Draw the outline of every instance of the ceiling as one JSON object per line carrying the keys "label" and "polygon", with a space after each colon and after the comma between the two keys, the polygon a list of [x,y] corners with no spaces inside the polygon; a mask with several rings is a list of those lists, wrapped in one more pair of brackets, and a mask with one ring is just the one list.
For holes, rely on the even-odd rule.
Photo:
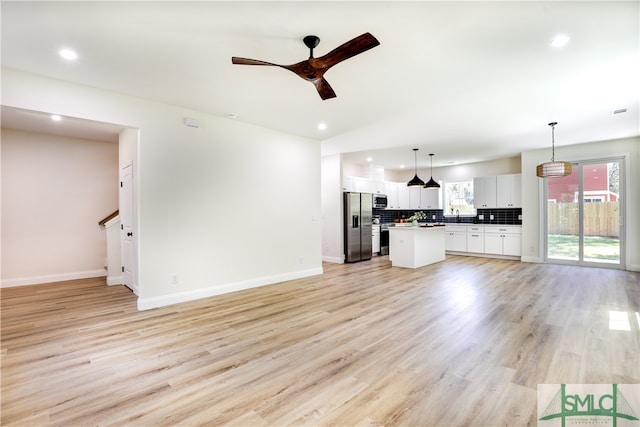
{"label": "ceiling", "polygon": [[[640,135],[640,81],[639,2],[518,2],[432,2],[370,1],[342,2],[218,2],[58,2],[2,1],[2,66],[189,108],[226,118],[232,112],[239,120],[323,141],[322,154],[344,153],[347,161],[366,164],[367,158],[389,170],[413,166],[413,147],[419,148],[418,167],[429,166],[428,152],[434,153],[434,166],[474,162],[514,156],[523,151],[550,146],[549,122],[556,121],[555,137],[557,146]],[[338,97],[322,101],[311,84],[282,68],[232,65],[232,55],[290,65],[309,57],[301,38],[312,33],[322,40],[314,52],[316,58],[364,32],[371,32],[382,44],[332,67],[325,75]],[[43,115],[3,108],[2,127],[36,126],[35,121],[49,118]],[[77,121],[70,127],[84,130],[86,124],[104,139],[121,130],[118,126]],[[570,35],[570,42],[563,48],[553,48],[549,42],[558,33]],[[67,62],[57,54],[61,48],[73,48],[78,54],[77,61]],[[322,132],[316,125],[325,122],[328,128]],[[627,113],[611,114],[616,109],[626,109]]]}

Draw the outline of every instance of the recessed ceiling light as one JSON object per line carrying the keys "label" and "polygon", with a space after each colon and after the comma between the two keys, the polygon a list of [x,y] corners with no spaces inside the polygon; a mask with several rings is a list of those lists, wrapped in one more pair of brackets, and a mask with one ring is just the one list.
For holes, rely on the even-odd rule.
{"label": "recessed ceiling light", "polygon": [[62,119],[63,118],[59,115],[51,115],[51,119],[54,121],[61,121]]}
{"label": "recessed ceiling light", "polygon": [[327,128],[327,124],[322,122],[318,124],[318,129],[321,130],[326,130]]}
{"label": "recessed ceiling light", "polygon": [[238,115],[235,113],[228,113],[227,116],[229,119],[233,119],[234,120],[238,118]]}
{"label": "recessed ceiling light", "polygon": [[564,34],[560,34],[555,36],[552,40],[551,44],[554,48],[558,48],[562,47],[566,45],[570,39],[569,35]]}
{"label": "recessed ceiling light", "polygon": [[77,58],[77,54],[73,50],[64,48],[66,49],[62,49],[59,51],[59,55],[63,58],[70,61],[78,59]]}

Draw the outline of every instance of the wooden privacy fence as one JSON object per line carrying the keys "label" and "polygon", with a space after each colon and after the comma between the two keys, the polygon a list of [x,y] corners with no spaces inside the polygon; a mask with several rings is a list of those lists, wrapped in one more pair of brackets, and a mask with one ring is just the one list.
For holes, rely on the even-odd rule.
{"label": "wooden privacy fence", "polygon": [[[620,231],[620,223],[619,202],[593,202],[589,203],[584,203],[584,236],[619,237]],[[575,235],[579,233],[578,203],[548,203],[548,234]]]}

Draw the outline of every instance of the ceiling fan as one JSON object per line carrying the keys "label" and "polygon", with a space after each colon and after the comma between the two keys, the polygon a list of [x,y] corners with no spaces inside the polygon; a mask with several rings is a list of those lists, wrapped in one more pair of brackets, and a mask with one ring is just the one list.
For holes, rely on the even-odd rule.
{"label": "ceiling fan", "polygon": [[236,57],[232,57],[232,63],[242,65],[254,65],[275,66],[290,70],[302,78],[314,84],[321,98],[324,100],[336,97],[335,92],[323,76],[325,72],[338,63],[368,50],[380,44],[376,38],[367,32],[341,45],[325,55],[318,58],[313,58],[313,50],[320,42],[319,36],[309,35],[303,38],[303,42],[310,50],[310,54],[309,59],[290,65],[281,65],[258,60]]}

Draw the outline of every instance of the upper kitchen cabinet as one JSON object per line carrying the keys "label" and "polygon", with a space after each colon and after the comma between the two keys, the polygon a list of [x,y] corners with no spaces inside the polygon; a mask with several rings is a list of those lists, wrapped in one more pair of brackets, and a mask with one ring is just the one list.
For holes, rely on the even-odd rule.
{"label": "upper kitchen cabinet", "polygon": [[521,174],[509,174],[507,175],[500,175],[496,177],[496,194],[497,208],[514,208],[521,207],[522,191]]}
{"label": "upper kitchen cabinet", "polygon": [[371,180],[370,183],[370,187],[371,193],[378,194],[386,194],[385,189],[385,182],[381,181]]}
{"label": "upper kitchen cabinet", "polygon": [[421,204],[420,209],[442,209],[442,189],[428,189],[422,188],[420,190]]}
{"label": "upper kitchen cabinet", "polygon": [[369,179],[357,177],[349,176],[344,176],[343,179],[343,191],[351,192],[355,192],[372,193],[372,185]]}
{"label": "upper kitchen cabinet", "polygon": [[409,209],[440,209],[442,208],[440,200],[441,198],[441,190],[439,190],[411,187],[413,188],[409,188]]}
{"label": "upper kitchen cabinet", "polygon": [[417,187],[410,187],[408,188],[409,196],[409,204],[408,208],[411,209],[420,209],[421,202],[421,195],[420,194],[422,189]]}
{"label": "upper kitchen cabinet", "polygon": [[496,194],[496,176],[489,176],[485,177],[474,177],[474,204],[476,209],[483,208],[495,208],[497,203]]}
{"label": "upper kitchen cabinet", "polygon": [[410,209],[410,188],[407,187],[405,183],[385,182],[384,185],[384,192],[387,196],[387,209]]}
{"label": "upper kitchen cabinet", "polygon": [[398,196],[398,184],[393,182],[384,182],[384,192],[387,196],[387,209],[399,209]]}
{"label": "upper kitchen cabinet", "polygon": [[410,187],[407,187],[406,183],[397,183],[398,195],[398,209],[410,209]]}

